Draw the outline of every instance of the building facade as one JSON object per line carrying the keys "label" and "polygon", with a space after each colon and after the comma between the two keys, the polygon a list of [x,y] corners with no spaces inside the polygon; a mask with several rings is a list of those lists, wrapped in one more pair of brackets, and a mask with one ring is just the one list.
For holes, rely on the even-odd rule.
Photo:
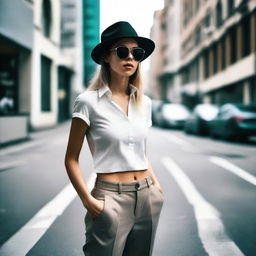
{"label": "building facade", "polygon": [[[23,138],[27,136],[29,130],[35,130],[54,126],[61,122],[70,118],[71,110],[74,98],[83,90],[83,58],[82,54],[83,50],[82,39],[82,2],[79,0],[38,0],[34,1],[30,0],[23,1],[17,0],[2,0],[0,3],[0,75],[0,124],[1,128],[0,139],[0,144]],[[23,135],[18,135],[20,131],[23,131]],[[8,126],[7,119],[10,121]]]}
{"label": "building facade", "polygon": [[100,5],[99,0],[83,0],[83,55],[83,59],[84,63],[83,67],[84,75],[83,80],[85,88],[89,86],[88,85],[96,68],[96,64],[94,62],[91,58],[90,54],[95,45],[97,45],[99,41],[100,17],[99,19],[100,11]]}
{"label": "building facade", "polygon": [[33,57],[32,88],[31,89],[31,112],[30,117],[31,127],[35,129],[52,126],[70,118],[70,108],[72,104],[73,95],[82,87],[82,71],[80,67],[82,62],[81,55],[82,51],[81,32],[81,7],[78,0],[63,0],[59,1],[45,0],[39,0],[33,2],[34,12],[34,23],[35,29],[34,34]]}
{"label": "building facade", "polygon": [[[162,62],[164,52],[165,38],[165,10],[159,10],[154,12],[154,20],[153,25],[151,29],[150,38],[154,39],[155,45],[155,49],[151,56],[150,57],[150,65],[148,75],[148,93],[152,98],[159,99],[163,98],[165,94],[163,89],[160,85],[159,77],[162,72],[163,68],[163,60]],[[159,89],[162,88],[162,90]]]}
{"label": "building facade", "polygon": [[[228,102],[238,102],[249,103],[256,102],[256,58],[256,1],[250,0],[185,0],[178,1],[180,13],[180,34],[177,43],[180,44],[180,61],[175,71],[170,67],[175,64],[174,55],[169,52],[165,53],[168,59],[160,77],[161,81],[161,87],[167,88],[168,92],[179,94],[181,102],[191,107],[200,102],[209,102],[218,104],[222,104]],[[174,1],[165,1],[165,9],[178,8]],[[166,24],[170,23],[170,17],[166,16]],[[177,76],[180,78],[178,82],[179,86],[174,82]],[[167,29],[166,34],[171,34],[174,32]],[[177,96],[175,101],[180,101]],[[170,40],[169,45],[174,44]]]}
{"label": "building facade", "polygon": [[0,145],[11,141],[25,138],[28,136],[27,127],[31,106],[30,101],[30,92],[32,61],[33,44],[34,40],[33,35],[33,8],[29,2],[17,0],[10,1],[6,0],[1,0],[0,3]]}

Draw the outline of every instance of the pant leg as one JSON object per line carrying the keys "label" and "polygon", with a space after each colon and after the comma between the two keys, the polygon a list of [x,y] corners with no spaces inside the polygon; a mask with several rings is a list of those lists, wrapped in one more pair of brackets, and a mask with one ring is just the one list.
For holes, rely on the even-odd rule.
{"label": "pant leg", "polygon": [[153,248],[155,237],[157,227],[159,218],[163,203],[163,196],[161,192],[157,188],[152,185],[149,188],[141,190],[137,192],[137,201],[135,215],[135,222],[133,227],[131,231],[128,236],[123,254],[123,256],[142,256],[152,255]]}
{"label": "pant leg", "polygon": [[134,196],[136,192],[128,192],[119,194],[116,192],[106,191],[106,190],[94,188],[92,194],[95,198],[104,200],[105,201],[103,210],[97,218],[93,221],[88,211],[85,217],[86,235],[86,241],[83,247],[84,255],[87,256],[121,256],[123,252],[128,234],[132,228],[134,223],[134,214],[135,200]]}

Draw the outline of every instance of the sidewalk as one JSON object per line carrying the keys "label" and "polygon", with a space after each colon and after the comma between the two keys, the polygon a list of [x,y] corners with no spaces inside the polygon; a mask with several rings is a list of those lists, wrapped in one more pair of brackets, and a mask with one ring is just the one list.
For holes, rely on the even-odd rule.
{"label": "sidewalk", "polygon": [[[9,144],[0,148],[0,172],[18,165],[19,165],[23,164],[19,161],[14,160],[14,159],[13,155],[25,150],[40,146],[41,145],[47,143],[51,143],[51,139],[55,139],[53,138],[58,134],[65,134],[65,137],[68,138],[69,131],[70,127],[70,120],[65,122],[64,122],[54,127],[38,131],[34,131],[29,133],[29,137],[27,140]],[[46,140],[47,137],[47,142]]]}

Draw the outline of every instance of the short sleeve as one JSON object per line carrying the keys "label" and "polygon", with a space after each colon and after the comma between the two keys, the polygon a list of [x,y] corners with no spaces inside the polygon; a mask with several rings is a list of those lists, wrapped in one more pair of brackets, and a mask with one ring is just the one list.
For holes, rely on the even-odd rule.
{"label": "short sleeve", "polygon": [[72,117],[72,118],[76,117],[81,119],[87,123],[90,127],[89,111],[88,109],[88,105],[85,100],[80,94],[75,100],[73,108]]}
{"label": "short sleeve", "polygon": [[147,119],[146,123],[147,121],[147,126],[148,128],[152,126],[152,101],[148,96],[147,99]]}

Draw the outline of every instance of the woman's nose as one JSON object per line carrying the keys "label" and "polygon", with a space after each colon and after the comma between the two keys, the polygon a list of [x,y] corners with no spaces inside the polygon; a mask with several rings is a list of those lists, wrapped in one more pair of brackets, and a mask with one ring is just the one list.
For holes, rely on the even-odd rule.
{"label": "woman's nose", "polygon": [[127,59],[133,59],[133,56],[130,50],[129,53],[127,57]]}

